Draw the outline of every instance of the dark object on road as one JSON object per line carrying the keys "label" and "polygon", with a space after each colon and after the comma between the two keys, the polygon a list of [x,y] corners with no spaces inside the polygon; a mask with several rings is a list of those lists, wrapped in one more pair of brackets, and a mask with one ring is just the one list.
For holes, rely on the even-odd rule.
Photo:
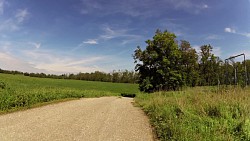
{"label": "dark object on road", "polygon": [[125,97],[129,97],[133,98],[137,95],[136,94],[128,93],[121,93],[121,96]]}

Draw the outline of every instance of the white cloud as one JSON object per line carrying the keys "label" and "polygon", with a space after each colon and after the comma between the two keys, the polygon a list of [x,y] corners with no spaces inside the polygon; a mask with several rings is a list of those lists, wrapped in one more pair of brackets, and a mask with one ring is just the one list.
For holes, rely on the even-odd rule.
{"label": "white cloud", "polygon": [[66,66],[72,66],[84,64],[87,64],[102,60],[103,59],[105,58],[103,57],[98,56],[100,57],[97,56],[96,58],[96,56],[92,57],[91,57],[87,59],[83,59],[74,61],[71,61],[66,64]]}
{"label": "white cloud", "polygon": [[8,53],[4,53],[0,52],[0,63],[1,69],[10,70],[16,70],[26,72],[43,72],[48,73],[44,70],[38,69],[33,66],[32,64],[28,63],[27,62],[22,60],[22,59],[15,57],[12,55]]}
{"label": "white cloud", "polygon": [[28,43],[33,46],[37,49],[39,49],[41,47],[41,43],[31,42]]}
{"label": "white cloud", "polygon": [[77,58],[73,56],[56,54],[51,51],[39,50],[27,50],[22,52],[28,59],[33,61],[28,61],[28,63],[33,64],[34,64],[34,68],[42,70],[46,70],[46,71],[59,74],[64,73],[69,73],[88,72],[92,72],[97,70],[101,71],[105,71],[103,69],[99,68],[95,65],[96,63],[107,59],[107,57],[103,56],[97,56],[91,57],[93,56],[88,56],[85,58]]}
{"label": "white cloud", "polygon": [[194,48],[198,54],[200,51],[200,46],[196,45],[192,46],[192,48]]}
{"label": "white cloud", "polygon": [[224,29],[225,32],[232,33],[244,36],[250,38],[250,33],[248,32],[239,32],[232,28],[231,28],[228,27]]}
{"label": "white cloud", "polygon": [[29,11],[28,13],[27,9],[19,9],[16,14],[15,17],[18,23],[22,23],[27,17],[29,15]]}
{"label": "white cloud", "polygon": [[[27,44],[31,45],[35,47],[38,47],[42,44],[38,43],[32,42],[25,43],[21,42],[14,43],[6,41],[0,41],[0,68],[8,70],[16,70],[26,72],[39,72],[37,73],[43,72],[48,74],[50,73],[54,74],[71,73],[88,72],[99,71],[103,71],[107,72],[104,65],[102,66],[105,62],[113,59],[108,56],[98,56],[84,55],[84,57],[78,57],[73,53],[63,52],[52,50],[46,50],[42,48],[38,49],[34,48],[26,48],[28,49],[22,48],[20,51],[20,46],[23,47],[27,46]],[[103,68],[99,68],[98,66],[99,65]]]}
{"label": "white cloud", "polygon": [[227,27],[223,30],[226,32],[231,33],[236,33],[236,30],[232,28]]}
{"label": "white cloud", "polygon": [[98,44],[98,43],[97,39],[88,39],[87,41],[83,41],[84,44],[92,44],[90,45]]}

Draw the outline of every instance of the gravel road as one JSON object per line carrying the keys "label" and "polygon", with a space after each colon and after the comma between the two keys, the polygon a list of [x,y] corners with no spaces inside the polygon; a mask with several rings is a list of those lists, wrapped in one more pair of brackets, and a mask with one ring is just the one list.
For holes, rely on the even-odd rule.
{"label": "gravel road", "polygon": [[49,105],[24,111],[22,111],[0,116],[0,141],[149,141],[153,140],[152,130],[151,130],[148,119],[140,109],[132,105],[133,99],[129,98],[107,97],[100,98],[89,98],[76,100]]}

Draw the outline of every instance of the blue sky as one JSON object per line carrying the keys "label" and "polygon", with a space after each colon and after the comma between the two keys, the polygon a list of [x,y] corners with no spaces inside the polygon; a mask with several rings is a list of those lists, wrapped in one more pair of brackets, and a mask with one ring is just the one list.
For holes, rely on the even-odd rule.
{"label": "blue sky", "polygon": [[178,36],[178,40],[188,40],[198,52],[200,46],[206,44],[211,44],[214,48],[214,53],[224,59],[227,57],[241,53],[245,53],[250,60],[250,0],[148,0],[62,0],[58,1],[54,0],[0,0],[0,68],[5,69],[32,72],[56,73],[56,74],[100,71],[109,72],[113,70],[126,69],[133,70],[135,65],[132,56],[133,52],[138,45],[144,49],[146,45],[145,41],[152,38],[156,29],[167,30],[173,32]]}

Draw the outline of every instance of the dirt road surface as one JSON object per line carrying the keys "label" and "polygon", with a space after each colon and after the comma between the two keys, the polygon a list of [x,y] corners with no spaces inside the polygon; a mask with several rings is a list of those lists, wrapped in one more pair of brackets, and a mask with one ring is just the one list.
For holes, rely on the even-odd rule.
{"label": "dirt road surface", "polygon": [[0,141],[149,141],[153,140],[152,130],[151,129],[147,118],[140,109],[132,105],[133,99],[128,98],[108,97],[104,97],[100,98],[89,98],[59,103],[45,106],[24,111],[22,111],[0,116]]}

